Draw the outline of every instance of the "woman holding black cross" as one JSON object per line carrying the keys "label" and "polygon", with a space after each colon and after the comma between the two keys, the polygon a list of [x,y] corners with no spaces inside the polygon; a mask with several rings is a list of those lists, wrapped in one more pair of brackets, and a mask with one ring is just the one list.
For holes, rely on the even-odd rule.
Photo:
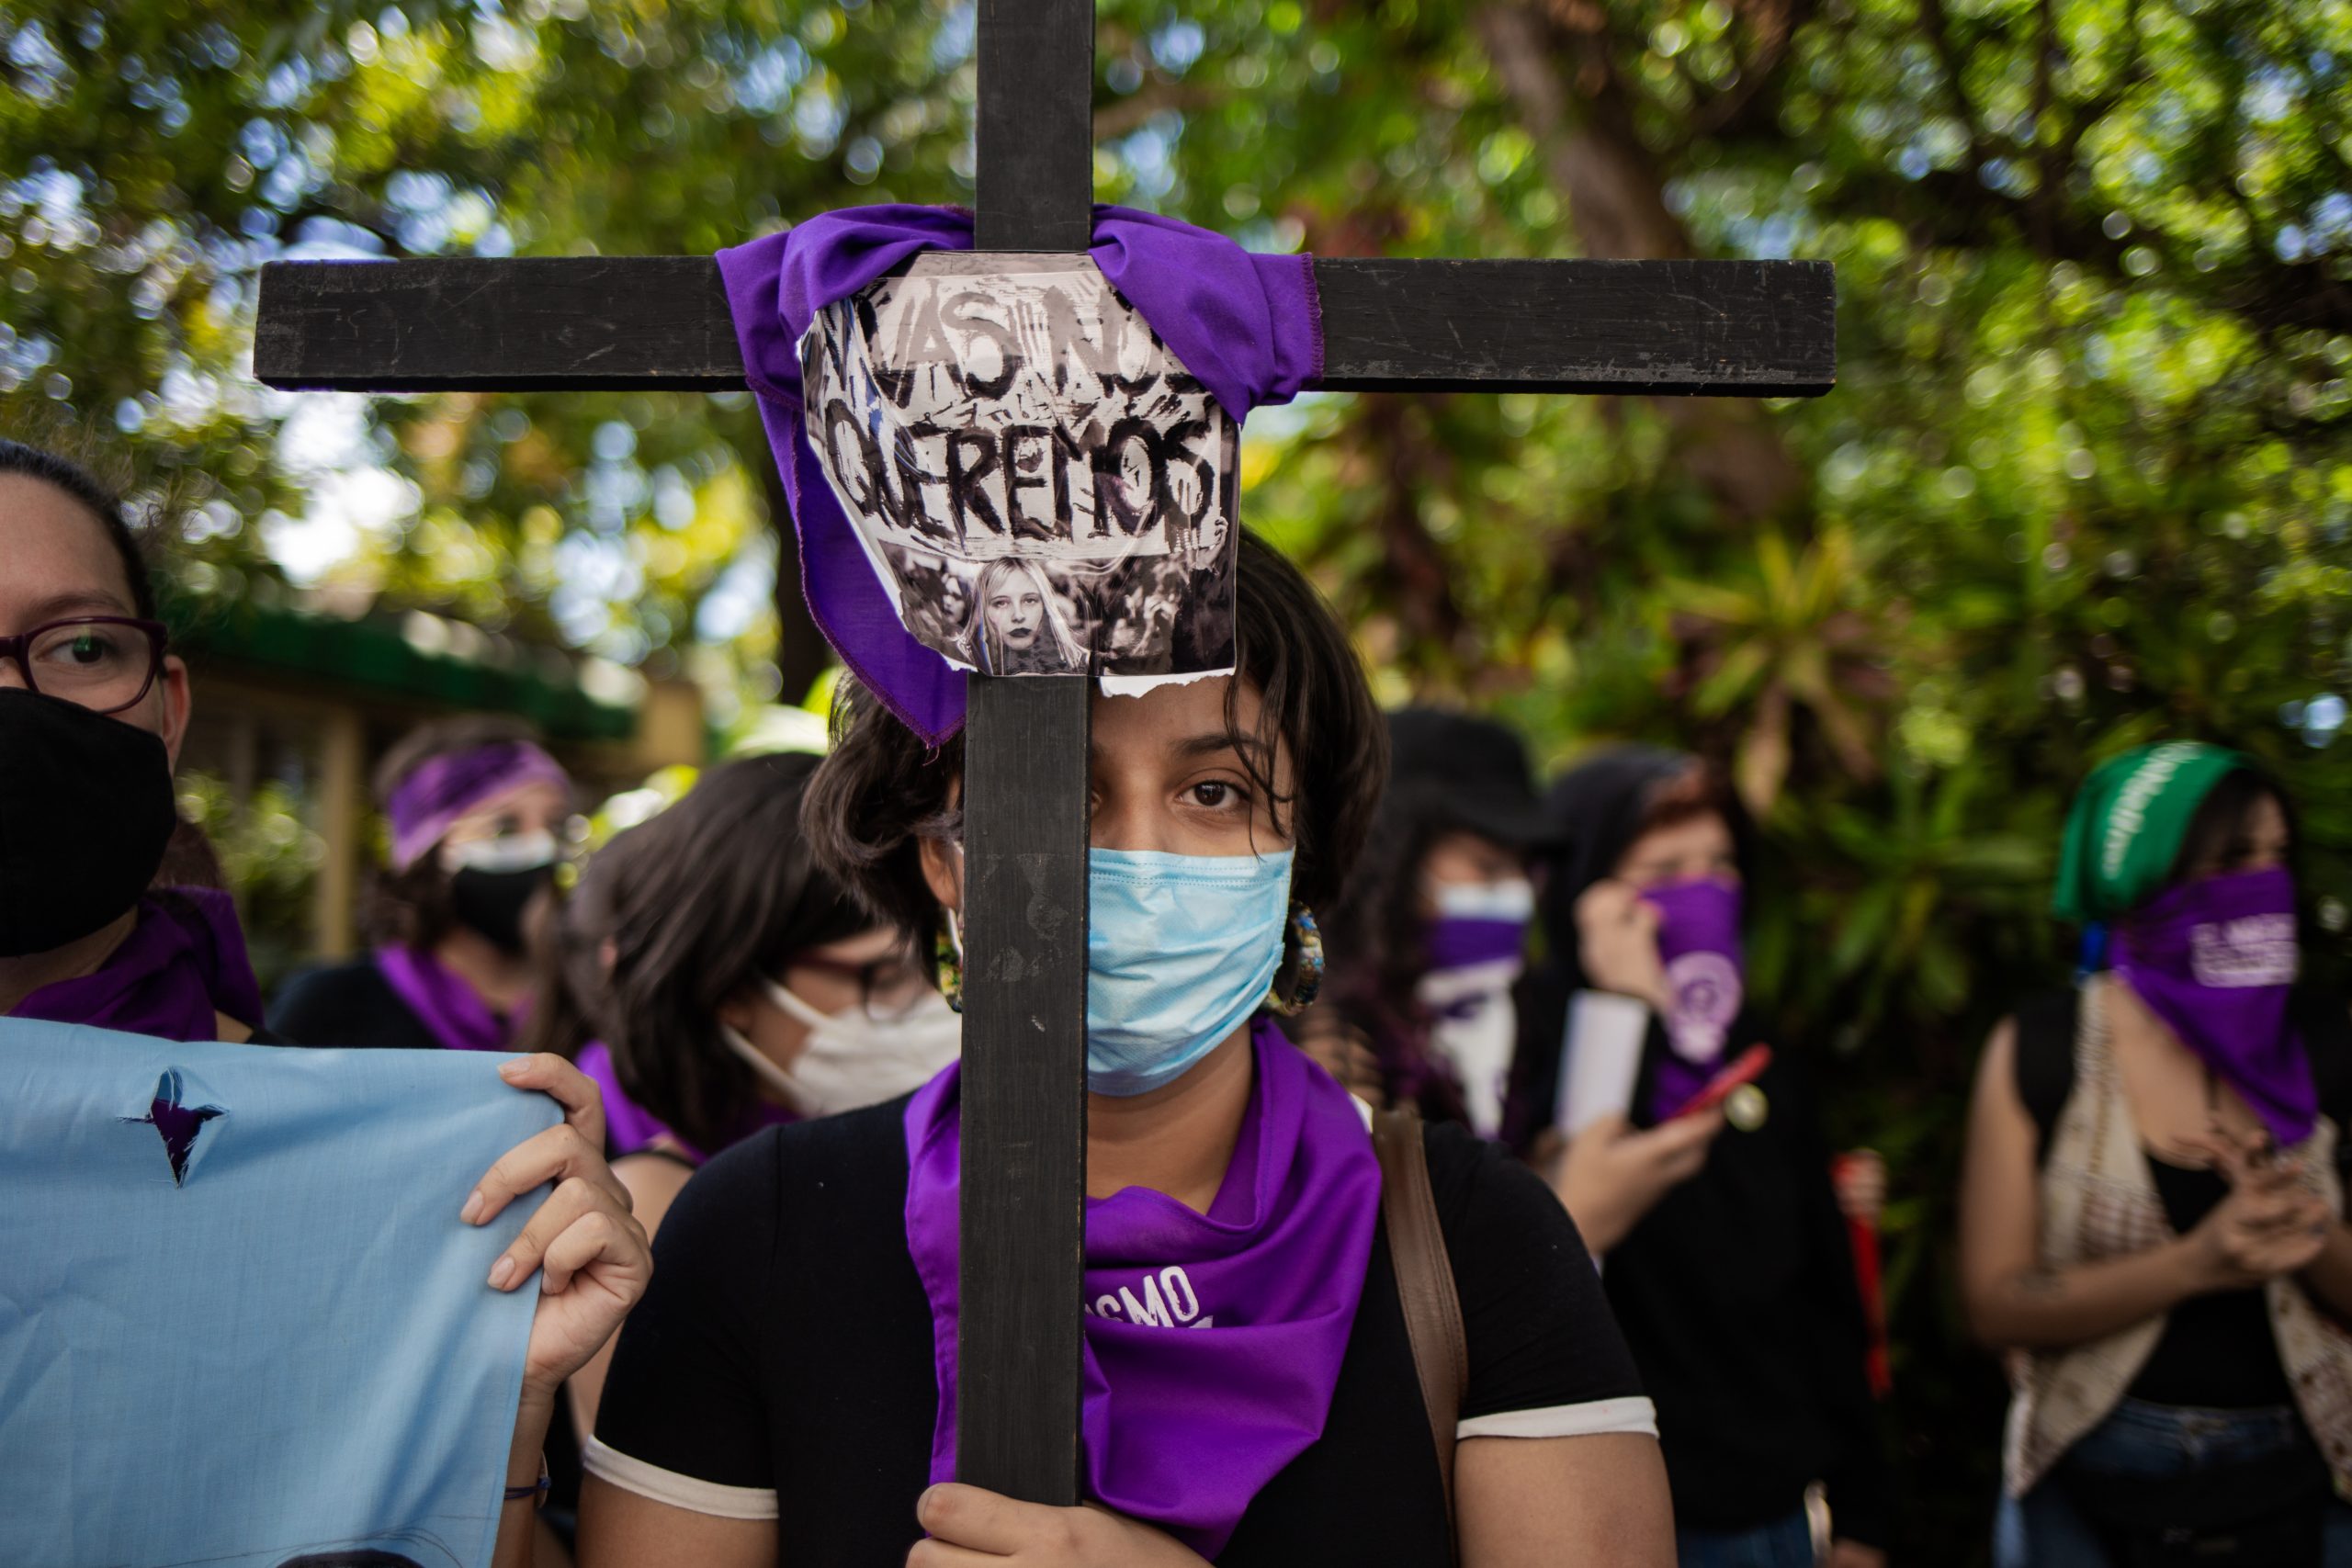
{"label": "woman holding black cross", "polygon": [[[1295,569],[1248,535],[1240,543],[1236,673],[1094,701],[1089,952],[1084,1507],[1048,1508],[955,1483],[959,1070],[951,1067],[910,1099],[747,1139],[695,1174],[663,1222],[660,1279],[617,1349],[589,1454],[581,1543],[587,1566],[762,1568],[779,1562],[956,1564],[1429,1563],[1457,1556],[1474,1568],[1589,1561],[1661,1568],[1672,1559],[1671,1522],[1651,1417],[1572,1222],[1530,1172],[1453,1127],[1430,1127],[1390,1158],[1425,1165],[1436,1224],[1390,1235],[1369,1111],[1275,1032],[1268,1014],[1304,1002],[1320,962],[1311,908],[1332,897],[1363,840],[1385,766],[1381,722],[1343,631]],[[963,890],[959,742],[933,750],[864,693],[853,693],[808,810],[820,854],[871,905],[936,945],[942,980],[955,987]],[[1421,1263],[1451,1280],[1467,1353],[1453,1418],[1436,1430],[1417,1374],[1400,1277]]]}

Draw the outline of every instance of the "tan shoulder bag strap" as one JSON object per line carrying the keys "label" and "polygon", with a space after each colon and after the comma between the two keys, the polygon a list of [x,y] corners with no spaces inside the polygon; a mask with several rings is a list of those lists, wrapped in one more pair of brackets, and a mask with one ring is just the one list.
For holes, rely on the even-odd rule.
{"label": "tan shoulder bag strap", "polygon": [[1420,1118],[1416,1108],[1408,1105],[1373,1114],[1373,1137],[1382,1176],[1382,1210],[1417,1375],[1430,1425],[1452,1535],[1454,1524],[1453,1474],[1459,1410],[1468,1383],[1468,1354],[1459,1299],[1430,1186]]}

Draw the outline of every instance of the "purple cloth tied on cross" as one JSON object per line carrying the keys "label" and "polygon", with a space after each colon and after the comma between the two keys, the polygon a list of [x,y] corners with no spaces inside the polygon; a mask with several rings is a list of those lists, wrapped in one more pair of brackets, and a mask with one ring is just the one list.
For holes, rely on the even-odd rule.
{"label": "purple cloth tied on cross", "polygon": [[[971,215],[960,209],[887,205],[828,212],[779,234],[717,253],[746,372],[790,501],[799,545],[803,593],[816,625],[852,672],[927,742],[936,746],[960,728],[965,712],[965,674],[905,629],[806,437],[798,344],[820,310],[855,293],[925,250],[967,251],[973,244]],[[1124,208],[1097,205],[1090,254],[1102,273],[1237,423],[1253,408],[1286,401],[1321,374],[1323,338],[1311,256],[1252,254],[1222,236],[1183,222]]]}
{"label": "purple cloth tied on cross", "polygon": [[[1083,1486],[1088,1497],[1168,1531],[1202,1556],[1215,1559],[1261,1488],[1321,1436],[1363,1292],[1380,1202],[1380,1171],[1358,1102],[1261,1017],[1251,1028],[1256,1079],[1228,1168],[1205,1215],[1159,1191],[1135,1186],[1085,1203]],[[910,1166],[905,1209],[908,1247],[933,1311],[938,1400],[930,1479],[955,1479],[961,1064],[950,1066],[914,1095],[904,1116]]]}

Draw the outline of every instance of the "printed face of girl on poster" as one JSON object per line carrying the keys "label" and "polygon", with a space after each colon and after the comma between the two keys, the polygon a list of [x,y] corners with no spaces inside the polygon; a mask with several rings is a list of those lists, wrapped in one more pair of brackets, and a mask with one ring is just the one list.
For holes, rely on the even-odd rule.
{"label": "printed face of girl on poster", "polygon": [[973,614],[964,638],[966,658],[981,671],[998,675],[1078,672],[1085,670],[1085,659],[1063,623],[1058,603],[1043,572],[1033,564],[1011,557],[990,561],[979,573],[974,599]]}

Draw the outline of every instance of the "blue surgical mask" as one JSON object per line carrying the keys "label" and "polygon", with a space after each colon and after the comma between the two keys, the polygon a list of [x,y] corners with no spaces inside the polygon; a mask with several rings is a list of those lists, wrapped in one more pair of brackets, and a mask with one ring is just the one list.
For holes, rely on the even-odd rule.
{"label": "blue surgical mask", "polygon": [[1090,1090],[1120,1098],[1141,1094],[1174,1081],[1242,1026],[1266,999],[1282,958],[1293,853],[1215,857],[1096,849],[1091,851],[1087,1067]]}

